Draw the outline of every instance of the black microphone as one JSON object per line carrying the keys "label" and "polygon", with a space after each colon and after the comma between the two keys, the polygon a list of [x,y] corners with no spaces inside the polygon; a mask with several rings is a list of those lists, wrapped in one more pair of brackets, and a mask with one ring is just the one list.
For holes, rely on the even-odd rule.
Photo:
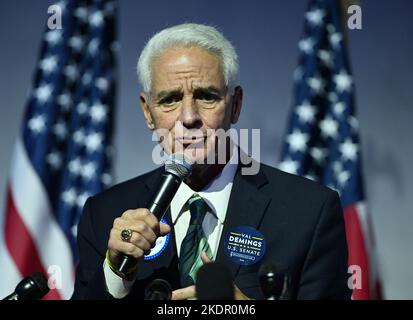
{"label": "black microphone", "polygon": [[47,280],[43,274],[39,272],[37,272],[26,277],[22,280],[19,283],[16,287],[14,292],[3,299],[4,300],[36,300],[41,298],[48,293],[49,289],[48,285]]}
{"label": "black microphone", "polygon": [[172,289],[169,283],[166,281],[162,279],[155,279],[146,287],[145,292],[145,300],[170,300],[172,296]]}
{"label": "black microphone", "polygon": [[[185,179],[191,173],[192,167],[191,163],[186,158],[183,154],[172,154],[165,162],[165,170],[161,177],[159,186],[155,193],[155,194],[147,206],[150,212],[156,216],[159,221],[163,217],[178,189],[183,179]],[[119,264],[115,267],[118,273],[126,277],[127,272],[135,265],[136,259],[130,256],[124,255]]]}
{"label": "black microphone", "polygon": [[265,264],[260,267],[259,272],[259,279],[262,291],[266,300],[287,300],[289,297],[289,290],[290,280],[287,269],[281,265],[277,264],[271,264],[265,265]]}
{"label": "black microphone", "polygon": [[234,300],[234,289],[233,280],[230,272],[225,266],[218,263],[207,263],[200,268],[197,274],[196,281],[196,295],[198,300]]}

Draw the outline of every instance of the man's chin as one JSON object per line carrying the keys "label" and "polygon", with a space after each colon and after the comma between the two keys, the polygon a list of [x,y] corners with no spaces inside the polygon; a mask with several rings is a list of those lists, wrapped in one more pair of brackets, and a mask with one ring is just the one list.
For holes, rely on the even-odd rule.
{"label": "man's chin", "polygon": [[195,165],[212,164],[214,161],[214,156],[208,154],[206,149],[204,148],[195,148],[187,147],[189,148],[185,148],[183,152],[188,161]]}

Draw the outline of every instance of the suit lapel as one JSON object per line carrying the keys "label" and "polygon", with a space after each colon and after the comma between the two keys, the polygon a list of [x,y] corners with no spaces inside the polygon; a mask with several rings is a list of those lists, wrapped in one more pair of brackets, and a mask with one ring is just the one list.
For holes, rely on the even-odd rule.
{"label": "suit lapel", "polygon": [[258,229],[271,199],[260,191],[260,187],[268,182],[263,172],[260,170],[257,175],[249,176],[241,174],[241,168],[243,167],[240,163],[236,175],[235,175],[227,212],[218,250],[216,261],[226,266],[231,272],[234,279],[239,270],[240,266],[231,261],[225,252],[224,243],[225,240],[228,236],[229,231],[237,227],[246,226]]}

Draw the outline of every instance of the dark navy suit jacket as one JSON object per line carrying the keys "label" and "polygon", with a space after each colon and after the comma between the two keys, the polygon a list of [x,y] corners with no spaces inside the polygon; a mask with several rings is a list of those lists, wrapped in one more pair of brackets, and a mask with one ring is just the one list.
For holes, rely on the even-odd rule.
{"label": "dark navy suit jacket", "polygon": [[[258,175],[242,175],[240,165],[234,179],[227,212],[216,260],[229,268],[236,284],[244,294],[255,299],[263,299],[258,278],[258,271],[261,264],[268,263],[276,263],[288,267],[291,279],[289,294],[290,299],[350,299],[351,292],[348,288],[347,260],[348,256],[343,214],[338,193],[307,179],[288,174],[261,163]],[[80,261],[76,274],[75,290],[72,299],[112,299],[111,295],[106,292],[103,265],[110,232],[114,219],[127,210],[145,207],[164,169],[160,168],[118,185],[87,200],[78,228],[78,243],[80,254]],[[174,289],[180,288],[179,282],[178,261],[173,227],[169,244],[162,254],[155,259],[141,262],[137,279],[130,293],[125,299],[143,299],[145,286],[154,279],[159,278],[167,280]],[[224,238],[228,231],[239,226],[249,226],[259,230],[266,240],[266,251],[262,260],[255,264],[247,266],[241,266],[234,263],[227,257],[224,248]],[[165,217],[170,224],[170,213]]]}

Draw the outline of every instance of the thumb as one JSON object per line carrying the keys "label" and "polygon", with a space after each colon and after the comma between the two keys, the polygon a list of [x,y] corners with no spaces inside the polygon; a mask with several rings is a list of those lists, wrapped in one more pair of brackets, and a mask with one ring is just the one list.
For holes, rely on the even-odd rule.
{"label": "thumb", "polygon": [[160,223],[160,230],[159,228],[160,234],[158,235],[163,236],[167,234],[171,231],[171,227],[167,224],[163,223]]}

